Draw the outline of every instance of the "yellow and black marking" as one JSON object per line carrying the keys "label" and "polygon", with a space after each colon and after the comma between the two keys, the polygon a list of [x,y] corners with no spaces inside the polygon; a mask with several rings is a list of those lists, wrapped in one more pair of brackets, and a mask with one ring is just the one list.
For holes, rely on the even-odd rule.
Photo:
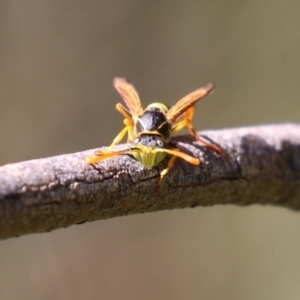
{"label": "yellow and black marking", "polygon": [[[125,117],[124,122],[125,126],[113,141],[107,151],[96,150],[96,156],[90,156],[86,158],[87,163],[94,164],[108,158],[124,154],[130,153],[147,168],[151,168],[158,165],[168,155],[172,156],[167,166],[160,174],[159,186],[163,178],[170,170],[178,157],[194,165],[199,165],[201,160],[170,146],[170,138],[177,132],[186,127],[197,141],[201,141],[204,145],[222,154],[224,150],[204,140],[198,136],[192,123],[196,102],[210,93],[213,89],[214,85],[210,83],[184,97],[169,109],[167,106],[161,103],[153,103],[149,105],[144,110],[138,95],[134,87],[124,78],[114,78],[114,85],[122,97],[128,109],[118,102],[116,109]],[[121,142],[127,133],[128,137],[126,142],[131,144],[128,149],[112,152],[114,146]]]}

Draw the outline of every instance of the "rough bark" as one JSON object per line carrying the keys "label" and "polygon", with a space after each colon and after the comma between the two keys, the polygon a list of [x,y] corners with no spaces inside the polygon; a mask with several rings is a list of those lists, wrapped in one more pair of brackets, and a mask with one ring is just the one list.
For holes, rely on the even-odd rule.
{"label": "rough bark", "polygon": [[[43,232],[89,221],[104,219],[132,214],[170,209],[221,204],[234,204],[238,205],[261,204],[278,205],[296,210],[300,209],[300,124],[280,124],[274,125],[228,129],[200,132],[202,137],[224,148],[226,153],[221,155],[195,141],[189,136],[176,137],[173,141],[180,149],[200,158],[202,163],[198,166],[193,166],[179,159],[164,180],[160,191],[157,190],[159,171],[165,167],[168,159],[152,169],[146,169],[130,155],[124,155],[106,160],[93,167],[85,163],[85,156],[94,154],[94,150],[11,164],[0,167],[0,239],[38,232]],[[115,148],[124,148],[124,144]]]}

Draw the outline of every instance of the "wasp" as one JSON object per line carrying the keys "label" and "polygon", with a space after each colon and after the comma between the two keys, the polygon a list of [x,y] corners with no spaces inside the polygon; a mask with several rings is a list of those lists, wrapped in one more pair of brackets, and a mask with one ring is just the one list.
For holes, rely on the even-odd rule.
{"label": "wasp", "polygon": [[[160,173],[160,177],[159,186],[164,177],[172,167],[178,157],[188,162],[193,165],[200,165],[200,160],[188,154],[173,146],[170,142],[172,136],[179,131],[186,127],[196,140],[201,142],[207,147],[222,154],[225,150],[208,142],[197,135],[193,125],[192,120],[195,110],[195,103],[210,93],[214,87],[214,83],[209,83],[185,96],[170,108],[161,103],[153,103],[149,105],[144,109],[142,105],[137,92],[133,85],[124,78],[116,77],[113,82],[116,89],[120,94],[126,105],[127,109],[120,103],[116,104],[116,109],[125,117],[124,122],[125,126],[113,141],[107,151],[97,150],[95,151],[96,156],[88,156],[86,159],[87,163],[94,164],[108,158],[124,154],[131,154],[147,168],[151,168],[158,165],[162,161],[169,155],[171,156],[166,168]],[[113,152],[113,148],[127,135],[128,148],[120,151]]]}

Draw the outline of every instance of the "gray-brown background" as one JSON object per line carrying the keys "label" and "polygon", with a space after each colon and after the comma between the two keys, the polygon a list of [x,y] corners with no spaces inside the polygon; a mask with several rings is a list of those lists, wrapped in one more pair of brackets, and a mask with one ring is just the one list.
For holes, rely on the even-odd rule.
{"label": "gray-brown background", "polygon": [[[195,118],[196,128],[214,128],[294,121],[299,122],[300,97],[300,1],[252,1],[142,1],[134,0],[122,1],[13,0],[0,2],[0,114],[1,164],[83,150],[109,144],[122,127],[122,118],[114,108],[120,97],[112,88],[113,76],[127,76],[135,84],[144,103],[161,101],[172,104],[187,93],[212,80],[217,83],[215,93],[199,104]],[[95,222],[43,234],[36,234],[0,242],[0,299],[211,299],[300,299],[300,214],[282,208],[262,207],[222,207],[218,206],[146,214]]]}

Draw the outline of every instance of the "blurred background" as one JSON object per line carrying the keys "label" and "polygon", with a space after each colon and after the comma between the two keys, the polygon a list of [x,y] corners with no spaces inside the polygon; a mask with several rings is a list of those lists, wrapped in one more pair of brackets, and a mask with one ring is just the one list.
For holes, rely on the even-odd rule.
{"label": "blurred background", "polygon": [[[1,164],[80,151],[110,144],[123,125],[121,116],[115,109],[115,104],[122,100],[112,86],[113,76],[126,76],[134,83],[144,103],[161,101],[172,105],[183,96],[210,81],[217,82],[215,93],[199,103],[194,120],[197,129],[206,129],[300,121],[300,2],[296,0],[278,1],[210,1],[206,0],[164,1],[122,1],[12,0],[0,2],[0,114]],[[213,207],[166,211],[118,218],[74,226],[49,233],[29,235],[0,242],[0,299],[131,299],[231,299],[300,299],[300,214],[281,208],[255,206],[245,207],[217,206]]]}

